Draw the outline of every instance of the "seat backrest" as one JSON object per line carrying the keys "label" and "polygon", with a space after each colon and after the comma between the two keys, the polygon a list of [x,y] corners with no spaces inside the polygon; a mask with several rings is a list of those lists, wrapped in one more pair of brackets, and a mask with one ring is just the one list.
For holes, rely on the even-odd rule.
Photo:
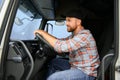
{"label": "seat backrest", "polygon": [[114,54],[114,49],[110,49],[107,55],[105,55],[101,61],[101,63],[98,69],[98,73],[97,80],[104,80],[105,78],[105,72],[109,66],[113,58]]}
{"label": "seat backrest", "polygon": [[114,42],[114,26],[112,22],[109,22],[109,24],[105,26],[103,27],[105,27],[102,33],[102,34],[98,40],[98,44],[97,44],[100,57],[101,63],[98,69],[98,73],[97,80],[104,80],[105,79],[104,76],[105,78],[105,73],[108,67],[109,67],[112,60],[114,56],[114,45],[113,47],[114,43],[113,40]]}

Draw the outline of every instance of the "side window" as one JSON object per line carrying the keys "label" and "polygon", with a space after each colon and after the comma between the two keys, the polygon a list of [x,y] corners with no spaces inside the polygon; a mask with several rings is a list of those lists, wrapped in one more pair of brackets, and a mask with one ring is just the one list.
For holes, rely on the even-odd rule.
{"label": "side window", "polygon": [[[48,33],[49,33],[54,36],[58,38],[64,38],[70,35],[72,33],[68,32],[67,33],[67,28],[65,24],[63,26],[59,26],[55,25],[55,21],[48,21],[48,24],[52,24],[48,26]],[[53,26],[53,27],[52,28],[52,26]]]}
{"label": "side window", "polygon": [[41,21],[41,19],[35,19],[31,18],[20,10],[18,9],[14,22],[13,29],[12,27],[11,37],[9,38],[14,39],[25,40],[29,40],[34,39],[34,36],[35,38],[33,31],[34,33],[34,30],[38,29]]}
{"label": "side window", "polygon": [[1,9],[3,5],[4,1],[5,0],[0,0],[0,11],[1,13]]}

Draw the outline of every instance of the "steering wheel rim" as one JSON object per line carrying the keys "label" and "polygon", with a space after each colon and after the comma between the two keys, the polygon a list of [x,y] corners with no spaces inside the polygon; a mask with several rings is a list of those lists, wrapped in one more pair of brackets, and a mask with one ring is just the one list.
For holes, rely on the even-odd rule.
{"label": "steering wheel rim", "polygon": [[48,43],[49,42],[45,40],[40,34],[36,33],[35,35],[45,44],[49,46],[48,47],[52,49],[53,50],[55,49]]}

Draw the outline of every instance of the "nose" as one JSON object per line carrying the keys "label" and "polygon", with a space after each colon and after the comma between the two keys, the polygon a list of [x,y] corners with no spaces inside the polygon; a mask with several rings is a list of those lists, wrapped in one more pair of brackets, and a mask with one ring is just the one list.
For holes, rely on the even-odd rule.
{"label": "nose", "polygon": [[66,25],[67,27],[68,23],[66,20]]}

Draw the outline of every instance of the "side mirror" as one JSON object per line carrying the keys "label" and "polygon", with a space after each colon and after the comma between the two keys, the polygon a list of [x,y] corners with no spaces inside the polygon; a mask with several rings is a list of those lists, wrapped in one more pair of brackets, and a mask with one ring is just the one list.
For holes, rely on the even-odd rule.
{"label": "side mirror", "polygon": [[21,26],[23,23],[21,19],[17,17],[15,19],[15,24],[19,26]]}
{"label": "side mirror", "polygon": [[34,19],[33,17],[32,19],[26,18],[21,19],[17,17],[15,19],[15,24],[19,26],[23,25],[23,20],[26,20],[24,19],[31,21],[35,20]]}

